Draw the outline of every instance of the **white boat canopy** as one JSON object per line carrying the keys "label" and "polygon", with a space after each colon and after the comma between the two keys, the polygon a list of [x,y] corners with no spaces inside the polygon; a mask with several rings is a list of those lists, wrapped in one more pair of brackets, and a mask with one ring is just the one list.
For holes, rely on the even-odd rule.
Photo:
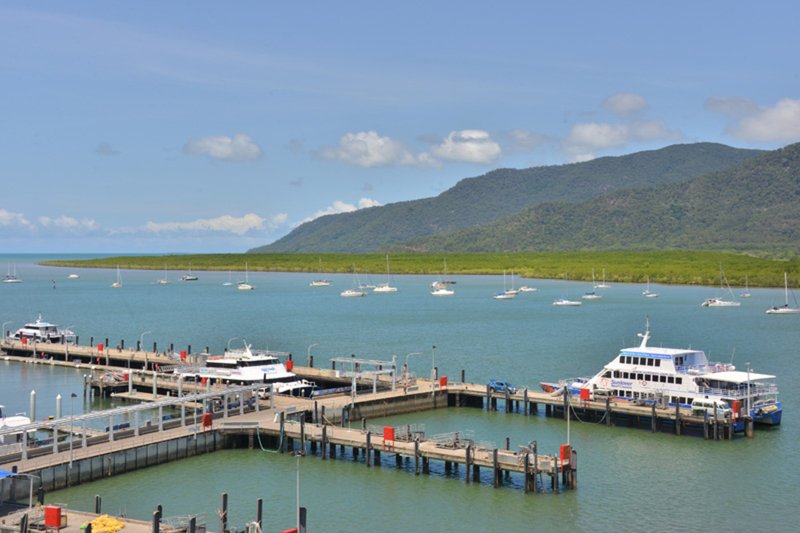
{"label": "white boat canopy", "polygon": [[703,375],[704,378],[733,383],[740,384],[746,383],[748,380],[752,382],[760,380],[773,379],[777,376],[751,372],[749,373],[741,371],[724,371],[722,372],[717,372]]}

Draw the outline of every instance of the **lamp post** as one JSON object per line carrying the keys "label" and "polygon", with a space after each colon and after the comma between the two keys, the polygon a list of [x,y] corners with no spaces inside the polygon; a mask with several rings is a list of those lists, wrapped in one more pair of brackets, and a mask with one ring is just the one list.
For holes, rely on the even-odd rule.
{"label": "lamp post", "polygon": [[297,504],[296,515],[296,527],[298,532],[300,532],[301,522],[301,516],[300,493],[300,461],[301,453],[297,451],[296,456],[296,500]]}
{"label": "lamp post", "polygon": [[230,351],[230,345],[233,340],[236,340],[240,338],[238,337],[231,337],[227,342],[227,344],[226,351]]}
{"label": "lamp post", "polygon": [[307,361],[311,362],[310,361],[310,357],[311,355],[310,353],[312,348],[319,345],[318,343],[312,343],[314,344],[310,344],[307,349]]}
{"label": "lamp post", "polygon": [[3,340],[5,340],[6,336],[6,331],[5,329],[6,325],[12,324],[14,322],[10,321],[5,321],[7,322],[3,322],[2,326],[2,330]]}
{"label": "lamp post", "polygon": [[[143,339],[146,334],[150,334],[152,332],[150,331],[145,331],[140,334],[139,341],[139,349],[141,350],[143,347]],[[145,354],[145,359],[144,368],[145,372],[147,370],[148,362],[147,350],[146,349],[144,350]]]}
{"label": "lamp post", "polygon": [[404,378],[407,382],[409,376],[408,365],[409,356],[416,355],[423,355],[419,352],[414,352],[406,354],[405,359],[405,373]]}
{"label": "lamp post", "polygon": [[432,363],[431,378],[432,382],[435,381],[435,353],[436,347],[434,344],[432,347]]}
{"label": "lamp post", "polygon": [[74,428],[74,400],[77,396],[77,394],[73,392],[70,397],[70,429],[69,450],[70,454],[69,463],[69,468],[72,469],[73,459],[73,450]]}

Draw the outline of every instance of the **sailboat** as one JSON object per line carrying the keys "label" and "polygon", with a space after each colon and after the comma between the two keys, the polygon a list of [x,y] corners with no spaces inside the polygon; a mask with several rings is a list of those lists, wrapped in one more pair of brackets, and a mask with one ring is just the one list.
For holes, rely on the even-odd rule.
{"label": "sailboat", "polygon": [[[595,285],[594,286],[595,289],[602,289],[611,288],[609,287],[611,286],[606,283],[606,275],[605,270],[603,267],[602,274],[602,283]],[[594,279],[594,268],[593,270],[593,281]]]}
{"label": "sailboat", "polygon": [[[581,306],[582,302],[578,300],[571,300],[568,298],[563,296],[554,300],[552,305],[557,306]],[[565,281],[569,281],[568,277],[565,274]]]}
{"label": "sailboat", "polygon": [[20,283],[23,281],[17,277],[16,271],[16,267],[15,263],[13,273],[12,275],[11,264],[9,261],[8,267],[8,271],[7,275],[3,277],[2,283]]}
{"label": "sailboat", "polygon": [[[309,283],[309,287],[317,287],[330,286],[332,281],[324,278],[319,278],[321,279],[314,280]],[[319,259],[320,272],[323,273],[321,257]]]}
{"label": "sailboat", "polygon": [[[594,291],[592,290],[585,293],[582,297],[582,299],[587,300],[595,300],[600,299],[603,297]],[[593,267],[592,272],[592,288],[594,289],[596,287],[595,282],[595,271]]]}
{"label": "sailboat", "polygon": [[245,281],[238,282],[237,287],[238,290],[255,290],[255,286],[249,283],[249,279],[248,266],[247,261],[245,267]]}
{"label": "sailboat", "polygon": [[[785,300],[784,306],[780,307],[776,307],[776,306],[766,310],[766,314],[800,314],[800,307],[789,307],[788,296],[788,279],[787,274],[788,273],[784,272]],[[796,298],[795,299],[795,303],[797,303]]]}
{"label": "sailboat", "polygon": [[345,298],[356,297],[364,297],[368,294],[364,290],[360,288],[361,284],[356,273],[355,266],[353,264],[353,287],[345,290],[340,293],[340,296]]}
{"label": "sailboat", "polygon": [[380,293],[388,293],[397,292],[398,290],[397,288],[390,285],[390,278],[389,257],[387,253],[386,258],[387,282],[377,285],[373,290],[373,292]]}
{"label": "sailboat", "polygon": [[510,290],[506,288],[506,274],[505,269],[503,275],[504,284],[504,288],[503,292],[500,292],[494,295],[493,298],[499,300],[510,300],[516,297],[518,291],[511,289]]}
{"label": "sailboat", "polygon": [[641,294],[647,298],[656,298],[659,296],[658,293],[651,292],[650,289],[650,284],[649,275],[647,278],[646,285],[646,289]]}
{"label": "sailboat", "polygon": [[157,283],[161,285],[165,285],[170,283],[169,282],[167,276],[167,267],[165,263],[164,271],[164,275],[163,279],[161,279],[157,280]]}
{"label": "sailboat", "polygon": [[446,259],[444,259],[444,264],[443,277],[439,280],[432,283],[431,288],[431,295],[436,296],[450,296],[454,295],[454,290],[447,288],[447,284],[454,284],[454,281],[449,281],[445,279],[447,272]]}
{"label": "sailboat", "polygon": [[222,286],[231,286],[233,285],[232,278],[232,274],[230,270],[229,271],[229,279],[227,282],[223,282]]}
{"label": "sailboat", "polygon": [[751,294],[749,290],[748,282],[748,278],[746,275],[745,280],[745,287],[744,292],[740,293],[739,296],[741,298],[750,298]]}
{"label": "sailboat", "polygon": [[120,271],[119,266],[117,266],[116,275],[117,273],[116,280],[111,286],[113,288],[121,288],[122,286]]}
{"label": "sailboat", "polygon": [[720,290],[723,291],[726,285],[731,298],[731,300],[725,300],[722,296],[709,298],[704,301],[701,305],[703,307],[739,307],[742,303],[734,300],[733,301],[734,296],[730,287],[725,279],[721,263],[720,266]]}
{"label": "sailboat", "polygon": [[181,276],[181,280],[184,281],[197,281],[198,277],[194,275],[192,275],[191,267],[191,263],[190,262],[188,274]]}

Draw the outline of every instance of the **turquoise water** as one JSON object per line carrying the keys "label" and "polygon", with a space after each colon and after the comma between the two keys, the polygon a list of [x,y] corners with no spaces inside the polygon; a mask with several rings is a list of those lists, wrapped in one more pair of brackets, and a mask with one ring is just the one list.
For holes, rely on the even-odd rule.
{"label": "turquoise water", "polygon": [[[0,285],[0,319],[15,329],[41,312],[46,320],[73,327],[85,345],[90,337],[133,345],[145,331],[144,343],[221,351],[231,337],[245,338],[255,346],[291,352],[303,363],[311,344],[317,366],[327,366],[329,357],[348,355],[405,361],[407,353],[412,373],[429,375],[433,356],[440,372],[457,380],[463,367],[468,381],[484,382],[491,376],[534,387],[540,381],[594,373],[623,346],[634,345],[647,317],[651,318],[652,345],[702,348],[713,358],[777,376],[785,411],[781,429],[756,432],[756,438],[717,442],[632,429],[572,423],[571,440],[579,453],[579,490],[558,495],[525,496],[515,478],[510,488],[466,485],[462,474],[445,474],[441,465],[432,463],[432,475],[417,477],[388,463],[372,470],[351,459],[324,462],[314,457],[301,458],[302,494],[312,531],[424,529],[438,531],[524,530],[567,527],[582,530],[759,530],[791,527],[797,514],[789,503],[800,498],[800,460],[797,456],[799,395],[794,388],[799,376],[800,316],[767,316],[763,310],[784,300],[781,289],[755,289],[740,309],[701,309],[701,300],[717,294],[714,288],[652,286],[662,297],[644,300],[639,285],[613,285],[600,301],[586,302],[579,308],[555,308],[550,302],[561,295],[577,299],[589,284],[542,280],[524,280],[540,290],[500,302],[490,297],[503,287],[502,276],[457,278],[455,297],[431,298],[428,287],[433,277],[399,275],[392,280],[401,292],[350,299],[339,298],[339,292],[353,283],[349,275],[333,276],[332,288],[308,288],[312,274],[250,273],[256,292],[243,292],[221,286],[229,274],[199,272],[199,282],[178,282],[179,272],[169,272],[172,285],[155,285],[164,272],[122,271],[123,289],[111,289],[115,271],[46,268],[34,265],[32,257],[15,258],[22,285]],[[105,510],[148,519],[159,502],[168,516],[204,511],[213,530],[221,491],[230,493],[232,526],[239,527],[254,517],[256,498],[265,498],[265,521],[274,530],[293,524],[296,459],[260,451],[232,450],[152,468],[49,495],[49,499],[90,510],[94,494],[103,494]],[[513,447],[537,439],[541,452],[554,452],[567,437],[564,421],[467,409],[449,410],[369,421],[376,424],[424,423],[429,434],[472,429],[477,440],[503,444],[508,435]],[[79,370],[0,364],[0,401],[12,411],[27,411],[29,390],[37,389],[39,417],[51,411],[55,394],[82,393]],[[82,275],[78,280],[65,279],[72,271]]]}

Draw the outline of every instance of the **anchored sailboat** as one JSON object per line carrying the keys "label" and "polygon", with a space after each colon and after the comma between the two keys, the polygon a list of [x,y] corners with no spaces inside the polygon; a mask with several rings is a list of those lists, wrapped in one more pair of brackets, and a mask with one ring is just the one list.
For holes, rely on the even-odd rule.
{"label": "anchored sailboat", "polygon": [[[784,306],[780,307],[775,306],[771,308],[766,310],[766,314],[800,314],[800,307],[790,307],[788,300],[788,279],[787,274],[788,273],[784,272],[785,298],[785,302]],[[797,303],[795,297],[795,305]]]}

